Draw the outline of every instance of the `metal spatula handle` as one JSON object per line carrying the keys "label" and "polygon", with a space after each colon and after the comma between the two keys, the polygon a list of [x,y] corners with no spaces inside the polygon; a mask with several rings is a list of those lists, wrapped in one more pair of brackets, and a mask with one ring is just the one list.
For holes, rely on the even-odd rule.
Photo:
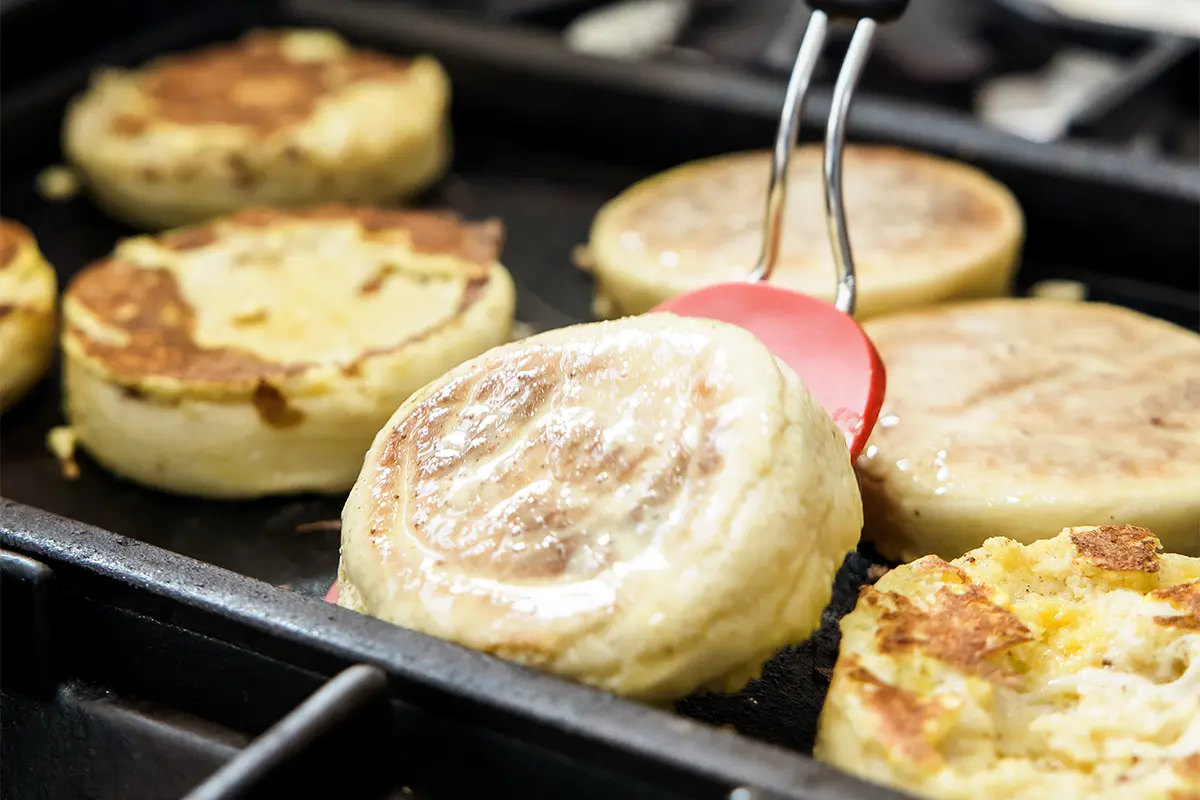
{"label": "metal spatula handle", "polygon": [[823,164],[826,222],[838,277],[838,285],[835,306],[844,313],[853,314],[856,303],[856,279],[845,215],[842,175],[842,157],[845,141],[845,127],[852,95],[868,59],[877,21],[889,21],[899,16],[908,5],[908,0],[810,0],[809,5],[814,9],[789,79],[773,154],[772,165],[759,261],[749,277],[752,282],[769,280],[778,260],[786,205],[788,169],[791,153],[796,143],[802,107],[825,40],[830,18],[858,20],[857,25],[835,85],[830,116],[826,132]]}

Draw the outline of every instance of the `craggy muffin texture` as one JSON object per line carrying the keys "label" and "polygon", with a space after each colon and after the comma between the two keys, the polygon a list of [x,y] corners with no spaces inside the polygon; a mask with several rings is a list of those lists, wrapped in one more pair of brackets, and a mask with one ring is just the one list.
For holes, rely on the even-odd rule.
{"label": "craggy muffin texture", "polygon": [[148,485],[182,493],[219,497],[245,497],[294,491],[344,491],[351,486],[374,434],[409,394],[453,366],[508,339],[516,297],[510,276],[497,260],[501,232],[498,223],[464,224],[452,215],[334,206],[298,211],[249,209],[205,225],[120,242],[112,256],[88,267],[73,280],[64,295],[65,409],[81,445],[110,470]]}
{"label": "craggy muffin texture", "polygon": [[53,356],[55,335],[57,282],[54,271],[43,257],[31,232],[24,226],[12,220],[0,219],[0,411],[8,408],[24,395],[44,373]]}
{"label": "craggy muffin texture", "polygon": [[291,207],[327,202],[377,204],[408,197],[433,183],[444,170],[450,155],[448,120],[449,80],[439,63],[430,57],[402,58],[351,48],[339,36],[322,30],[254,31],[236,42],[160,58],[137,70],[107,70],[96,74],[89,89],[72,103],[63,125],[64,151],[86,177],[99,204],[113,215],[141,228],[157,229],[199,221],[244,207],[260,205]]}
{"label": "craggy muffin texture", "polygon": [[663,314],[575,326],[538,335],[481,355],[415,393],[379,433],[344,509],[339,587],[340,605],[627,697],[663,704],[702,686],[736,688],[752,677],[779,647],[805,639],[815,628],[830,598],[833,575],[858,540],[861,507],[843,436],[795,375],[750,334],[732,325]]}
{"label": "craggy muffin texture", "polygon": [[[863,318],[951,299],[994,296],[1009,292],[1024,234],[1024,221],[1018,203],[1008,190],[978,170],[959,163],[893,147],[850,145],[845,156],[846,211],[858,276],[858,317]],[[758,260],[771,153],[761,151],[726,155],[685,164],[639,182],[608,203],[594,220],[587,251],[596,285],[595,313],[602,318],[641,313],[675,296],[710,284],[745,279]],[[789,196],[780,255],[772,283],[833,302],[837,282],[824,217],[820,145],[807,145],[795,150],[790,167]]]}
{"label": "craggy muffin texture", "polygon": [[1200,335],[1157,319],[1111,305],[1050,300],[1006,299],[959,304],[869,320],[864,327],[887,367],[887,394],[877,427],[857,464],[866,515],[864,534],[886,557],[907,561],[932,552],[949,559],[981,544],[986,535],[1000,535],[1027,543],[1072,524],[1133,524],[1153,529],[1169,551],[1200,556]]}
{"label": "craggy muffin texture", "polygon": [[931,555],[888,572],[874,587],[863,587],[856,609],[843,619],[841,651],[821,719],[815,755],[863,778],[941,800],[1093,800],[1194,800],[1200,796],[1200,559],[1159,553],[1160,543],[1150,531],[1128,525],[1067,528],[1058,535],[1026,546],[1005,538],[991,538],[981,547],[949,563]]}

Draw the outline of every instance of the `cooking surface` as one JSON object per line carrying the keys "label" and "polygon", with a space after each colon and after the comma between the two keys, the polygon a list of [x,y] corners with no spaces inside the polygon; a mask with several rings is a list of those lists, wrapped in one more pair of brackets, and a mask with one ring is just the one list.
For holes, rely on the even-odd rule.
{"label": "cooking surface", "polygon": [[[63,421],[54,373],[2,420],[3,444],[0,448],[0,491],[4,496],[310,595],[321,595],[335,576],[339,534],[328,524],[340,515],[342,498],[305,496],[245,502],[202,501],[165,495],[113,478],[80,453],[81,477],[68,482],[45,444],[46,432]],[[535,124],[492,125],[494,109],[459,108],[453,172],[423,199],[423,205],[449,207],[473,219],[496,215],[504,220],[508,239],[501,258],[519,284],[518,318],[540,329],[587,319],[591,298],[590,280],[571,265],[571,249],[586,240],[593,213],[606,201],[633,182],[676,161],[693,144],[677,130],[664,130],[655,154],[622,154],[617,145],[593,152],[586,136],[559,138]],[[1104,270],[1115,261],[1110,242],[1139,235],[1132,222],[1127,231],[1104,231],[1106,237],[1070,236],[1062,231],[1086,228],[1087,210],[1057,201],[1055,178],[1013,166],[1013,187],[1027,209],[1030,236],[1020,280],[1023,287],[1047,278],[1080,278],[1089,284],[1092,298],[1122,303],[1188,325],[1196,324],[1196,295],[1139,280],[1146,274],[1170,275],[1195,262],[1192,252],[1155,251],[1121,274]],[[810,751],[817,717],[837,648],[836,620],[851,607],[873,561],[855,553],[837,577],[834,604],[826,611],[823,629],[802,646],[781,653],[768,664],[763,677],[738,694],[692,697],[679,704],[681,712],[718,725],[732,725],[747,735],[805,752]],[[41,199],[35,189],[36,172],[56,159],[48,143],[56,141],[58,115],[41,108],[34,123],[20,119],[25,139],[40,139],[44,160],[4,171],[0,212],[28,224],[64,281],[91,260],[109,253],[116,239],[132,232],[102,216],[84,195],[60,204]],[[683,116],[664,104],[662,124],[682,124],[673,119]],[[463,85],[462,97],[481,97],[483,88]],[[732,139],[728,150],[743,143]]]}

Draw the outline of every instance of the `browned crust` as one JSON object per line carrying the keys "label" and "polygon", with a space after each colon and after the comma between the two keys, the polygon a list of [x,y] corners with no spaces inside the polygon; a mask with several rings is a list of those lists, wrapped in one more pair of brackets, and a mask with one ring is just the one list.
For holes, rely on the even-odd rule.
{"label": "browned crust", "polygon": [[1127,525],[1109,525],[1088,529],[1071,531],[1070,538],[1082,557],[1098,568],[1110,571],[1156,573],[1159,568],[1159,560],[1157,552],[1161,546],[1154,534],[1144,528]]}
{"label": "browned crust", "polygon": [[[548,425],[526,435],[525,428],[542,414],[552,395],[564,381],[606,382],[618,379],[624,365],[612,359],[534,349],[479,364],[468,374],[457,376],[422,399],[390,432],[375,462],[371,538],[378,548],[387,548],[386,537],[402,491],[411,495],[403,502],[411,535],[423,541],[422,552],[436,553],[440,570],[510,581],[545,581],[561,577],[586,549],[589,573],[577,568],[571,575],[576,580],[594,576],[608,566],[615,551],[588,526],[589,508],[569,499],[570,486],[589,485],[604,493],[628,485],[649,457],[665,453],[667,457],[642,496],[631,499],[630,517],[637,521],[654,506],[672,503],[692,479],[702,479],[719,469],[723,460],[715,439],[716,415],[707,414],[694,449],[679,441],[606,445],[603,427],[594,423],[563,427]],[[449,527],[441,494],[416,491],[416,487],[437,485],[468,463],[514,446],[522,451],[509,467],[495,469],[470,512],[458,515],[464,522]],[[530,483],[529,466],[545,468],[549,486],[523,503],[494,506],[496,497],[513,498]],[[465,434],[466,445],[447,457],[439,435],[446,424]],[[715,393],[700,377],[693,393],[699,405],[716,402]],[[465,405],[499,412],[460,414]]]}
{"label": "browned crust", "polygon": [[1173,761],[1173,766],[1176,772],[1183,777],[1184,781],[1192,785],[1187,788],[1174,791],[1170,796],[1170,800],[1200,800],[1200,784],[1196,783],[1200,780],[1200,753],[1193,753]]}
{"label": "browned crust", "polygon": [[[1173,616],[1158,616],[1153,619],[1156,623],[1168,627],[1200,631],[1200,580],[1164,589],[1160,589],[1151,593],[1151,597],[1166,601],[1183,613]],[[1196,771],[1200,772],[1200,765]]]}
{"label": "browned crust", "polygon": [[149,67],[141,76],[141,88],[153,105],[148,119],[126,114],[115,117],[110,128],[115,135],[132,138],[141,135],[155,119],[181,125],[233,125],[261,138],[309,119],[320,99],[360,82],[397,80],[407,72],[412,61],[363,50],[350,50],[339,58],[326,61],[293,61],[285,55],[282,32],[257,31],[236,42],[216,45],[186,53],[164,57]]}
{"label": "browned crust", "polygon": [[284,429],[294,427],[303,422],[305,415],[299,410],[289,405],[286,396],[276,387],[264,381],[260,381],[252,395],[252,402],[261,420],[270,427]]}
{"label": "browned crust", "polygon": [[[1005,666],[995,663],[991,658],[1017,645],[1034,639],[1033,635],[1014,613],[995,604],[984,587],[967,581],[954,590],[949,586],[940,586],[928,608],[922,609],[906,596],[892,592],[881,592],[872,587],[863,587],[861,600],[879,609],[880,620],[876,635],[880,652],[887,654],[910,650],[919,650],[965,672],[979,676],[996,683],[1012,686],[1019,685],[1019,676]],[[953,565],[940,562],[952,571]]]}
{"label": "browned crust", "polygon": [[[1006,216],[1006,204],[998,200],[993,188],[999,185],[994,179],[963,164],[929,154],[888,145],[859,145],[848,148],[847,155],[852,165],[890,167],[897,182],[910,184],[927,181],[938,189],[934,197],[931,215],[937,222],[950,228],[976,228],[993,229]],[[959,183],[959,177],[969,174],[973,180],[965,187]],[[940,182],[947,175],[955,176],[952,182]],[[982,178],[987,181],[986,185],[976,182]],[[937,176],[930,182],[929,176]]]}
{"label": "browned crust", "polygon": [[[931,188],[927,210],[928,228],[957,241],[965,241],[983,231],[996,231],[1016,206],[1010,195],[991,177],[967,165],[930,154],[888,145],[855,144],[846,149],[846,164],[852,212],[857,209],[860,217],[886,214],[887,186],[923,184]],[[720,205],[729,194],[726,189],[746,173],[765,174],[770,151],[749,151],[715,158],[680,168],[682,172],[649,179],[620,212],[620,219],[640,232],[649,251],[678,249],[681,237],[661,232],[658,226],[664,201],[695,197],[705,211],[728,216]],[[929,245],[919,238],[905,245],[878,243],[867,222],[868,231],[861,236],[863,249],[887,249],[894,256],[927,250]],[[687,244],[701,250],[719,244],[731,234],[723,221],[689,237]],[[820,171],[820,147],[805,146],[792,158],[793,170]],[[786,251],[782,256],[786,262],[790,256]]]}
{"label": "browned crust", "polygon": [[[195,314],[170,271],[113,257],[92,264],[78,274],[65,294],[97,319],[119,331],[127,340],[121,345],[92,339],[76,324],[67,328],[87,357],[103,364],[116,380],[128,384],[153,376],[194,383],[242,386],[255,390],[268,380],[294,375],[314,365],[309,362],[276,364],[243,349],[200,347],[194,340]],[[395,212],[333,206],[292,213],[253,209],[232,216],[234,224],[263,226],[294,219],[337,219],[349,216],[361,223],[366,237],[401,237],[420,253],[444,253],[468,262],[471,268],[455,317],[461,317],[481,298],[491,277],[487,266],[495,262],[503,229],[495,220],[477,224],[464,223],[454,215],[403,211]],[[182,251],[202,247],[218,242],[222,222],[165,234],[159,241],[166,247]],[[393,352],[430,336],[450,323],[449,319],[442,325],[391,345],[363,352],[358,360]],[[255,407],[272,409],[263,419],[272,424],[294,424],[293,418],[267,399]],[[342,368],[348,375],[354,372],[353,363]]]}
{"label": "browned crust", "polygon": [[363,296],[368,296],[373,295],[379,292],[388,279],[399,272],[399,268],[393,264],[383,264],[365,281],[359,286],[358,293]]}
{"label": "browned crust", "polygon": [[22,224],[13,220],[0,218],[0,269],[6,268],[14,262],[22,247],[34,242],[32,233]]}
{"label": "browned crust", "polygon": [[262,228],[299,221],[327,221],[350,220],[357,222],[365,240],[409,242],[414,252],[430,255],[448,255],[465,262],[481,266],[490,265],[497,260],[504,238],[504,229],[500,220],[490,219],[475,223],[466,222],[457,214],[447,211],[418,211],[329,204],[305,209],[248,208],[209,223],[180,229],[163,235],[160,239],[163,246],[180,252],[206,247],[219,241],[221,229],[227,226]]}
{"label": "browned crust", "polygon": [[927,732],[932,724],[947,711],[937,700],[927,700],[908,690],[886,683],[861,665],[856,657],[850,656],[845,661],[844,679],[855,683],[866,704],[876,715],[880,723],[878,739],[912,763],[928,766],[936,765],[942,761],[940,753],[930,744]]}
{"label": "browned crust", "polygon": [[303,370],[308,364],[281,365],[264,360],[250,352],[234,348],[207,348],[199,346],[194,340],[195,311],[184,299],[173,275],[165,270],[149,268],[121,259],[109,259],[92,264],[76,276],[67,293],[71,299],[127,337],[126,343],[119,345],[93,339],[77,326],[71,324],[68,328],[87,356],[101,362],[120,380],[133,381],[150,376],[168,377],[184,381],[223,383],[257,382],[261,377],[291,374]]}

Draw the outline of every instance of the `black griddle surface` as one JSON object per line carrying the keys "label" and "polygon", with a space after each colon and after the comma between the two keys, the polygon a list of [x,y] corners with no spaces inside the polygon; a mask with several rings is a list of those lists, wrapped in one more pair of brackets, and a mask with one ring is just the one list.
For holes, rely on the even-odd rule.
{"label": "black griddle surface", "polygon": [[[322,595],[334,577],[338,555],[338,531],[311,525],[338,519],[344,497],[303,496],[244,502],[221,502],[175,497],[116,479],[79,453],[80,478],[68,482],[45,443],[48,430],[63,423],[55,368],[37,390],[3,418],[0,452],[0,492],[7,498],[85,522],[308,595]],[[541,329],[588,319],[591,296],[590,280],[570,263],[572,248],[586,240],[592,217],[602,204],[635,181],[681,160],[689,148],[685,125],[664,135],[654,155],[636,151],[625,158],[619,145],[593,150],[596,138],[542,132],[528,110],[523,125],[506,126],[477,115],[456,116],[455,157],[451,174],[421,200],[425,207],[449,207],[469,218],[501,217],[508,237],[502,257],[518,285],[518,318]],[[1046,278],[1078,278],[1089,284],[1093,298],[1122,303],[1187,325],[1195,321],[1195,294],[1140,281],[1137,268],[1171,276],[1192,251],[1158,253],[1123,276],[1096,271],[1114,260],[1111,241],[1138,236],[1136,226],[1095,239],[1073,233],[1093,225],[1089,207],[1058,202],[1056,177],[1013,163],[1000,177],[1010,183],[1026,210],[1030,236],[1021,272],[1021,286]],[[808,642],[781,652],[766,667],[763,677],[735,695],[705,694],[686,699],[678,707],[684,714],[803,752],[811,752],[816,721],[837,651],[837,620],[850,609],[873,561],[868,553],[852,553],[837,578],[833,602],[824,615],[822,629]],[[1,213],[28,224],[64,283],[85,264],[110,252],[117,238],[134,233],[103,216],[84,195],[59,204],[41,199],[34,189],[37,170],[54,163],[48,147],[46,161],[3,173]],[[484,90],[463,80],[455,85],[462,106],[485,97]],[[1097,203],[1120,196],[1120,187],[1109,185],[1103,197],[1084,189],[1072,189],[1077,197]],[[679,120],[672,107],[662,107],[663,126]],[[735,134],[721,148],[729,151],[745,144]],[[981,158],[1002,162],[1004,154],[980,152]],[[38,134],[53,142],[58,130],[48,128]],[[964,142],[964,153],[979,149]],[[39,119],[52,119],[42,108]]]}

